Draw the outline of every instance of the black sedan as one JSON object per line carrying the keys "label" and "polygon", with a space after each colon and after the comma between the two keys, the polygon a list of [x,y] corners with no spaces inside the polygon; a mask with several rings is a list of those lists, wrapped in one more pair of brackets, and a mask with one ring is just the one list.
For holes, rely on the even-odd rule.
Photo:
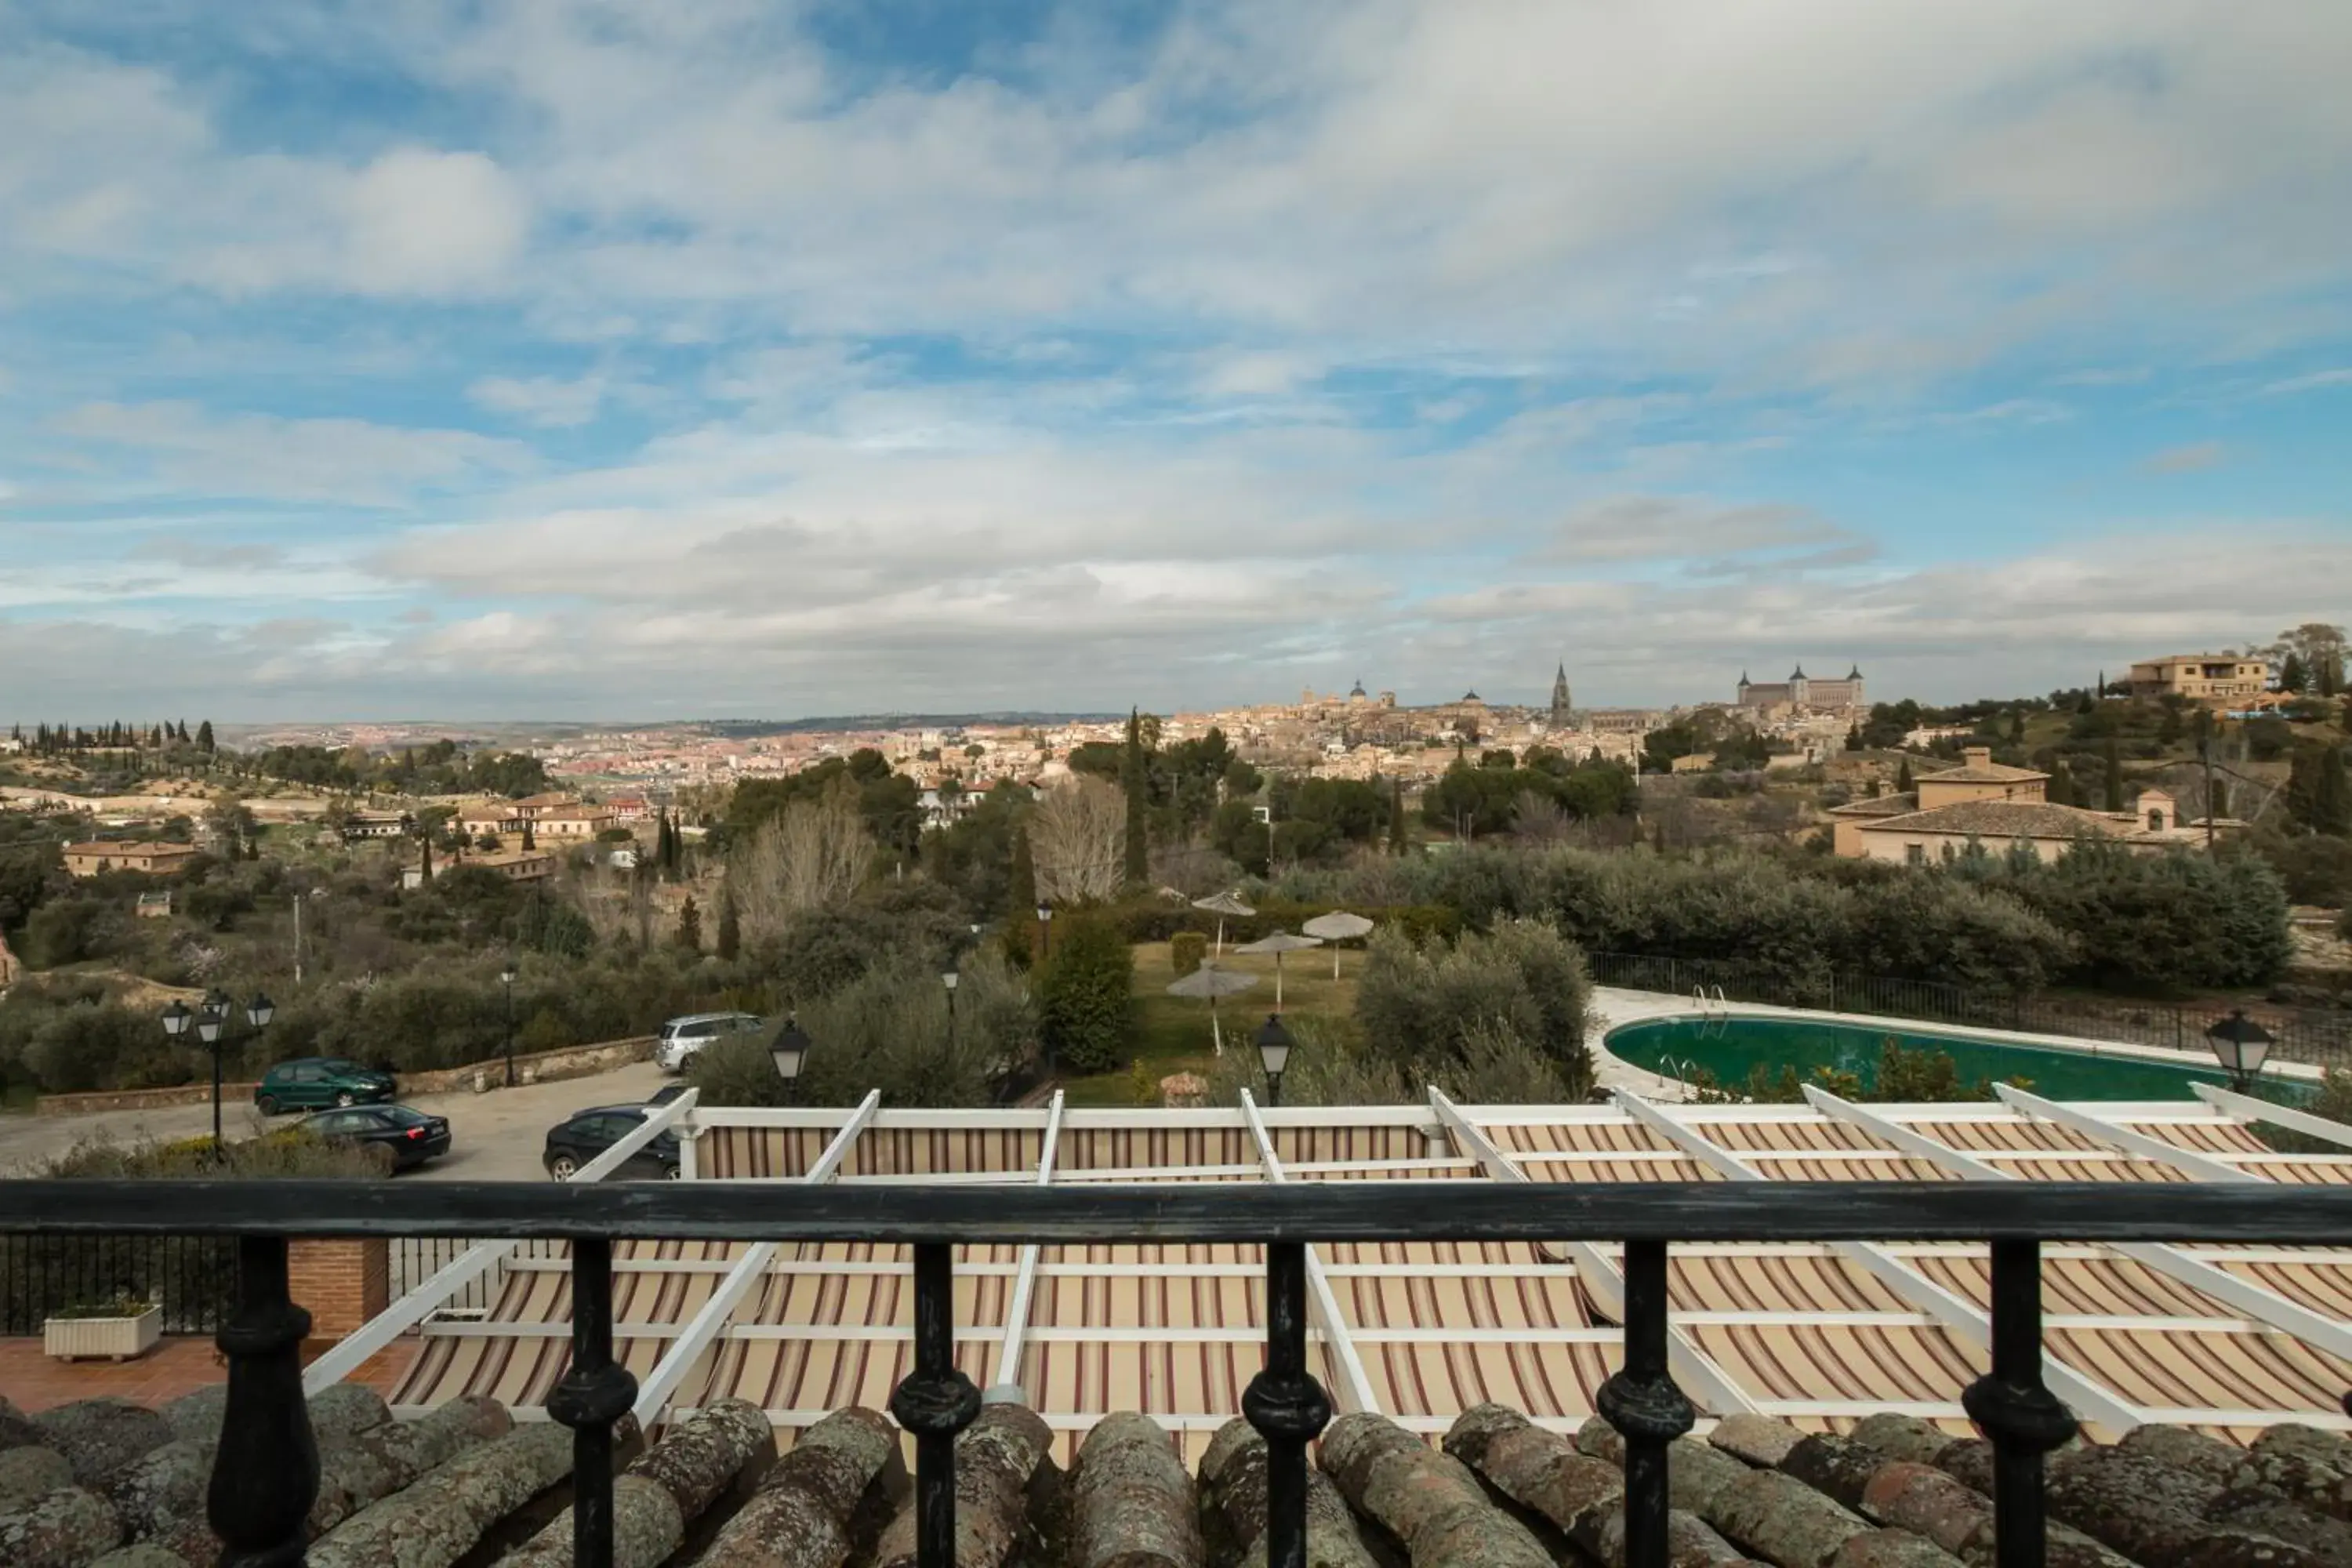
{"label": "black sedan", "polygon": [[322,1140],[349,1142],[386,1151],[395,1171],[410,1168],[448,1152],[452,1143],[449,1121],[403,1105],[392,1104],[339,1109],[312,1115],[299,1124],[301,1131]]}
{"label": "black sedan", "polygon": [[[583,1110],[547,1132],[542,1160],[551,1177],[567,1181],[611,1146],[638,1129],[653,1110],[646,1105],[621,1105]],[[623,1163],[614,1174],[621,1178],[678,1179],[682,1153],[675,1131],[665,1130]]]}

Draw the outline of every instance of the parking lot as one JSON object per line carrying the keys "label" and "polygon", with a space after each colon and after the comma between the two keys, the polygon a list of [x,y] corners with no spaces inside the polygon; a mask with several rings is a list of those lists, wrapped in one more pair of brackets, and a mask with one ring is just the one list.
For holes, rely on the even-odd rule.
{"label": "parking lot", "polygon": [[[467,1091],[404,1097],[402,1102],[451,1121],[451,1153],[398,1179],[433,1181],[544,1180],[540,1160],[545,1131],[577,1110],[599,1105],[641,1101],[667,1080],[651,1062],[641,1062],[593,1076],[477,1094]],[[200,1104],[54,1118],[22,1115],[0,1116],[0,1174],[19,1175],[86,1142],[104,1141],[123,1143],[199,1135],[210,1131],[211,1112],[208,1101]],[[247,1098],[224,1103],[224,1131],[232,1140],[256,1133],[267,1126]]]}

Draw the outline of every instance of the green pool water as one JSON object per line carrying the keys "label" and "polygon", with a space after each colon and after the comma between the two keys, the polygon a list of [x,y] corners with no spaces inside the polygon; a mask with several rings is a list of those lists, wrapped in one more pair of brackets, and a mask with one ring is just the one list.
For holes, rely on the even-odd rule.
{"label": "green pool water", "polygon": [[[1950,1054],[1963,1081],[2024,1079],[2032,1092],[2057,1100],[2192,1100],[2194,1081],[2227,1087],[2227,1076],[2217,1069],[2192,1069],[2123,1056],[2107,1056],[1905,1031],[1891,1025],[1845,1025],[1801,1019],[1721,1017],[1708,1020],[1660,1020],[1622,1026],[1606,1037],[1607,1049],[1633,1066],[1671,1077],[1686,1077],[1693,1068],[1706,1068],[1728,1089],[1744,1084],[1756,1066],[1764,1065],[1776,1075],[1782,1065],[1794,1066],[1801,1079],[1811,1080],[1819,1067],[1854,1074],[1874,1088],[1882,1045],[1891,1037],[1906,1049],[1927,1049]],[[2257,1086],[2263,1098],[2283,1100],[2303,1098],[2302,1088],[2273,1080]]]}

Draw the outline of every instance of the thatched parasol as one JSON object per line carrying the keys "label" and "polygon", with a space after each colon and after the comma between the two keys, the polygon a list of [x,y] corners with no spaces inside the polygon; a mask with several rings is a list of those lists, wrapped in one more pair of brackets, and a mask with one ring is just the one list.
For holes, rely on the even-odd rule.
{"label": "thatched parasol", "polygon": [[1222,956],[1225,917],[1247,917],[1257,912],[1245,903],[1234,893],[1229,890],[1193,901],[1193,908],[1219,915],[1215,948],[1216,954]]}
{"label": "thatched parasol", "polygon": [[1282,955],[1288,952],[1307,949],[1322,945],[1319,939],[1282,931],[1277,931],[1256,942],[1235,947],[1236,953],[1256,954],[1272,953],[1276,957],[1276,1011],[1279,1013],[1282,1006]]}
{"label": "thatched parasol", "polygon": [[1256,979],[1254,975],[1222,970],[1212,964],[1205,964],[1192,973],[1178,980],[1166,988],[1170,994],[1190,997],[1205,997],[1210,1003],[1213,1042],[1216,1053],[1222,1056],[1222,1037],[1217,1016],[1217,1002],[1222,996],[1237,994],[1254,987]]}
{"label": "thatched parasol", "polygon": [[1374,929],[1374,922],[1366,917],[1346,911],[1332,911],[1306,921],[1301,929],[1306,934],[1334,943],[1334,981],[1340,978],[1338,942],[1363,937]]}

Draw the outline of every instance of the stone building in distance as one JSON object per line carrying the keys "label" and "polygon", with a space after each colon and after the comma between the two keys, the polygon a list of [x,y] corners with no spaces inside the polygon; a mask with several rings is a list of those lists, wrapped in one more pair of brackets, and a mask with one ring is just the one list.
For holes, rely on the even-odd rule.
{"label": "stone building in distance", "polygon": [[1857,665],[1851,667],[1848,677],[1832,679],[1811,679],[1799,664],[1786,682],[1753,683],[1743,670],[1736,690],[1736,707],[1761,711],[1782,709],[1813,712],[1860,712],[1867,709],[1864,678]]}

